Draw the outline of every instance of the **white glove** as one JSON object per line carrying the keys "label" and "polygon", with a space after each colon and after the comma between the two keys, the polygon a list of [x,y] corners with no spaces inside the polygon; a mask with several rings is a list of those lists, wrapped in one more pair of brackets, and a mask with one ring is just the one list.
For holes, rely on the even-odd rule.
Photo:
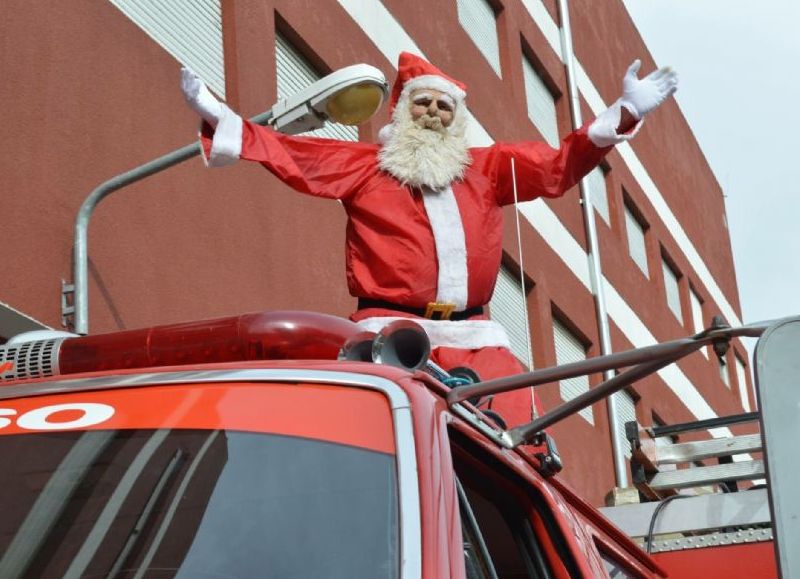
{"label": "white glove", "polygon": [[637,120],[641,119],[664,102],[670,96],[676,91],[678,82],[677,73],[668,67],[659,69],[651,73],[642,79],[638,78],[637,74],[642,62],[638,58],[628,68],[623,81],[623,93],[620,102]]}
{"label": "white glove", "polygon": [[223,114],[223,110],[222,106],[219,102],[211,93],[203,81],[192,71],[185,67],[181,67],[181,88],[185,99],[188,105],[199,115],[215,129]]}

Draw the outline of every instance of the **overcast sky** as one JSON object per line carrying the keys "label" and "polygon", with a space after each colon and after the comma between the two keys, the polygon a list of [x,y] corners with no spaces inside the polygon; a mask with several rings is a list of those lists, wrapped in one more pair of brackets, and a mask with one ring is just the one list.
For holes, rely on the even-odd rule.
{"label": "overcast sky", "polygon": [[727,210],[744,323],[800,314],[800,157],[800,31],[800,0],[623,0],[658,65],[671,65],[679,72],[680,84],[676,98],[725,194]]}

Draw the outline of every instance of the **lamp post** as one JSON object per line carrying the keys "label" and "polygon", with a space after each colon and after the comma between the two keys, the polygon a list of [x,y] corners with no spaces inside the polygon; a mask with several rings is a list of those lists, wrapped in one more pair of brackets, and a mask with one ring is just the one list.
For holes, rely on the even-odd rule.
{"label": "lamp post", "polygon": [[[610,332],[605,295],[598,237],[595,225],[594,209],[588,177],[584,177],[579,183],[588,249],[587,255],[589,268],[591,288],[594,299],[600,349],[602,356],[610,355],[612,351]],[[569,16],[568,0],[558,0],[558,6],[562,24],[561,29],[562,55],[565,63],[570,100],[570,107],[574,129],[579,128],[582,124],[572,43],[572,35]],[[617,394],[612,394],[606,400],[610,432],[612,456],[617,488],[628,487],[628,474],[625,459],[625,440],[621,433],[620,424],[621,418]],[[614,373],[610,370],[606,370],[603,375],[604,381],[612,380]]]}
{"label": "lamp post", "polygon": [[[282,133],[297,134],[322,127],[329,120],[350,125],[360,124],[371,118],[380,107],[388,93],[388,85],[382,72],[377,68],[364,64],[357,64],[338,70],[315,82],[298,93],[280,101],[269,110],[250,119],[254,123],[271,126]],[[66,296],[62,301],[62,319],[66,320],[69,314],[74,314],[74,332],[83,335],[88,334],[88,228],[90,219],[97,204],[113,192],[200,154],[201,150],[198,143],[192,143],[108,180],[93,190],[81,205],[75,222],[73,255],[74,259],[73,287],[62,286],[62,294],[74,292],[73,306],[67,306]]]}

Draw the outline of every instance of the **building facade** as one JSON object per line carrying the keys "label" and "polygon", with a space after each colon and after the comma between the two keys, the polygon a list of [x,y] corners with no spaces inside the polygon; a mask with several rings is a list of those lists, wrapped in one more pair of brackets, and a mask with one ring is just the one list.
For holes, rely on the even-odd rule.
{"label": "building facade", "polygon": [[[362,61],[380,68],[391,82],[400,51],[416,52],[468,86],[472,142],[543,140],[555,145],[572,127],[557,0],[205,0],[173,2],[138,0],[27,2],[13,0],[5,7],[2,93],[7,134],[1,145],[6,273],[0,279],[0,338],[40,327],[62,328],[62,284],[72,281],[73,226],[80,204],[100,183],[193,141],[198,119],[185,105],[179,89],[179,65],[192,67],[234,109],[250,117],[330,71]],[[297,195],[257,165],[209,170],[196,158],[110,195],[96,210],[89,228],[89,331],[97,333],[264,310],[315,310],[346,316],[355,306],[344,279],[344,213],[339,204]],[[672,99],[650,116],[633,142],[616,147],[590,178],[613,352],[693,334],[720,314],[733,326],[742,322],[722,192],[677,104]],[[503,267],[490,313],[509,329],[516,355],[539,369],[600,354],[599,335],[591,289],[583,212],[577,187],[559,199],[526,203],[506,210]],[[721,364],[713,352],[699,352],[632,387],[617,398],[621,415],[645,425],[681,422],[739,413],[755,407],[746,350],[737,340]],[[622,75],[633,60],[641,57],[645,74],[656,67],[621,0],[575,0],[569,4],[582,117],[588,122],[620,96]],[[596,505],[615,484],[606,404],[601,402],[551,428],[567,465],[561,477]],[[600,375],[539,387],[546,410],[602,381]],[[365,126],[325,128],[325,137],[374,141],[389,115],[384,109]]]}

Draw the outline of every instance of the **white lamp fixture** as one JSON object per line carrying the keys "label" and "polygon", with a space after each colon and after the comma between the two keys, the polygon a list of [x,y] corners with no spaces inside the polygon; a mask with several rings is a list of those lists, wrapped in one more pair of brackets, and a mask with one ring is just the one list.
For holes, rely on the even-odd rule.
{"label": "white lamp fixture", "polygon": [[365,64],[356,64],[336,71],[315,82],[299,92],[275,104],[271,109],[272,117],[269,122],[274,129],[286,134],[297,134],[321,128],[329,120],[348,125],[358,125],[369,119],[379,108],[388,94],[388,85],[382,72],[375,67]]}

